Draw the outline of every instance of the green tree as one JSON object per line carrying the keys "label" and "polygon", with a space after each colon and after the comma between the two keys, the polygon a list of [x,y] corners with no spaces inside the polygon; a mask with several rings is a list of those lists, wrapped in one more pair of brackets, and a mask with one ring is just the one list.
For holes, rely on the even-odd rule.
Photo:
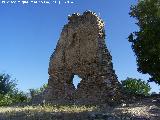
{"label": "green tree", "polygon": [[35,89],[29,89],[29,93],[31,97],[32,98],[33,98],[37,95],[43,93],[41,92],[45,92],[43,91],[47,88],[47,84],[45,84],[39,88]]}
{"label": "green tree", "polygon": [[131,6],[130,16],[136,19],[137,21],[136,25],[137,24],[139,28],[139,30],[130,34],[128,38],[129,38],[129,42],[133,43],[132,44],[132,48],[136,56],[136,59],[138,68],[137,70],[142,73],[144,74],[148,74],[152,77],[148,80],[151,82],[153,81],[156,83],[160,84],[160,0],[138,0],[140,1],[136,4],[138,5]]}
{"label": "green tree", "polygon": [[148,95],[150,90],[151,90],[151,89],[150,85],[141,79],[129,78],[129,77],[125,80],[121,81],[123,87],[125,91],[126,92],[130,94],[141,95]]}
{"label": "green tree", "polygon": [[28,101],[28,97],[27,96],[23,91],[18,91],[18,90],[12,94],[9,94],[13,100],[13,103],[26,102]]}
{"label": "green tree", "polygon": [[14,79],[11,79],[11,76],[7,74],[0,74],[0,106],[8,105],[21,102],[27,102],[28,99],[26,94],[24,92],[20,91],[16,88],[17,83],[15,82],[18,82]]}
{"label": "green tree", "polygon": [[47,88],[48,84],[44,84],[44,85],[40,87],[39,91],[42,92]]}
{"label": "green tree", "polygon": [[38,94],[38,89],[29,89],[29,93],[32,100],[34,97],[35,96]]}
{"label": "green tree", "polygon": [[11,79],[11,76],[7,74],[0,74],[0,94],[4,95],[10,92],[11,93],[13,93],[16,89],[16,84],[17,86],[15,79]]}

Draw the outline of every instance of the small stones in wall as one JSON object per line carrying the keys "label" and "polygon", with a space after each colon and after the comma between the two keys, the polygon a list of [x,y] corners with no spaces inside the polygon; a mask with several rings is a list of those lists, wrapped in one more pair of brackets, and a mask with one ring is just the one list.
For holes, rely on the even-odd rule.
{"label": "small stones in wall", "polygon": [[[119,86],[120,83],[118,82],[117,77],[113,69],[112,58],[106,47],[105,40],[104,23],[102,19],[95,13],[90,11],[86,11],[81,16],[79,13],[75,13],[68,17],[69,22],[66,25],[65,24],[55,50],[51,57],[49,64],[49,78],[47,92],[45,95],[45,100],[49,102],[56,103],[64,103],[71,102],[83,104],[89,104],[102,103],[111,101],[116,98],[117,100],[121,98],[121,90]],[[73,75],[79,75],[82,79],[78,86],[76,90],[73,84]]]}

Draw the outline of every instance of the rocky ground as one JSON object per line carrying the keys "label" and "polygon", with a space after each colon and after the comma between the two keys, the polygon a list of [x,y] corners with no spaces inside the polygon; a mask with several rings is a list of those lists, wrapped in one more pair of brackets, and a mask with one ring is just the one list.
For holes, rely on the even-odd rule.
{"label": "rocky ground", "polygon": [[28,106],[22,107],[24,106],[14,107],[1,107],[0,110],[0,120],[160,120],[160,97],[154,97],[150,98],[145,98],[130,102],[130,103],[125,102],[122,104],[114,107],[108,106],[110,105],[105,104],[98,106],[90,106],[66,105],[61,106],[59,105],[48,105],[40,106],[42,105],[34,106]]}

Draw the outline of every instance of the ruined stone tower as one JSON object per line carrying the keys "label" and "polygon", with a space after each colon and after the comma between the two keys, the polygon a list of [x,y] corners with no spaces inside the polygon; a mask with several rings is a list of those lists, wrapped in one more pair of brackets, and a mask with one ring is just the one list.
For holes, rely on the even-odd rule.
{"label": "ruined stone tower", "polygon": [[[45,96],[46,101],[54,103],[66,103],[71,102],[78,103],[82,103],[86,104],[111,102],[120,98],[120,85],[115,74],[111,60],[112,58],[106,46],[105,42],[105,38],[104,23],[94,12],[86,11],[81,15],[77,13],[73,14],[68,17],[69,22],[64,26],[59,39],[55,50],[50,58],[49,68],[48,72],[49,74],[48,87]],[[76,90],[73,84],[73,75],[77,75],[82,79],[78,86]]]}

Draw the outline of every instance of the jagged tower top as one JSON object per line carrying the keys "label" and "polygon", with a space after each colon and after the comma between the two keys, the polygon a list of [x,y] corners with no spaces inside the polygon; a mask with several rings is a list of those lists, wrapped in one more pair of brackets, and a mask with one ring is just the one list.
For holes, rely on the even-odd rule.
{"label": "jagged tower top", "polygon": [[87,19],[91,19],[96,21],[94,22],[98,22],[103,24],[104,26],[104,23],[102,19],[94,12],[92,12],[89,10],[85,11],[82,15],[79,13],[73,13],[72,15],[68,15],[69,24],[70,23],[76,23],[74,22],[85,20],[86,22]]}

